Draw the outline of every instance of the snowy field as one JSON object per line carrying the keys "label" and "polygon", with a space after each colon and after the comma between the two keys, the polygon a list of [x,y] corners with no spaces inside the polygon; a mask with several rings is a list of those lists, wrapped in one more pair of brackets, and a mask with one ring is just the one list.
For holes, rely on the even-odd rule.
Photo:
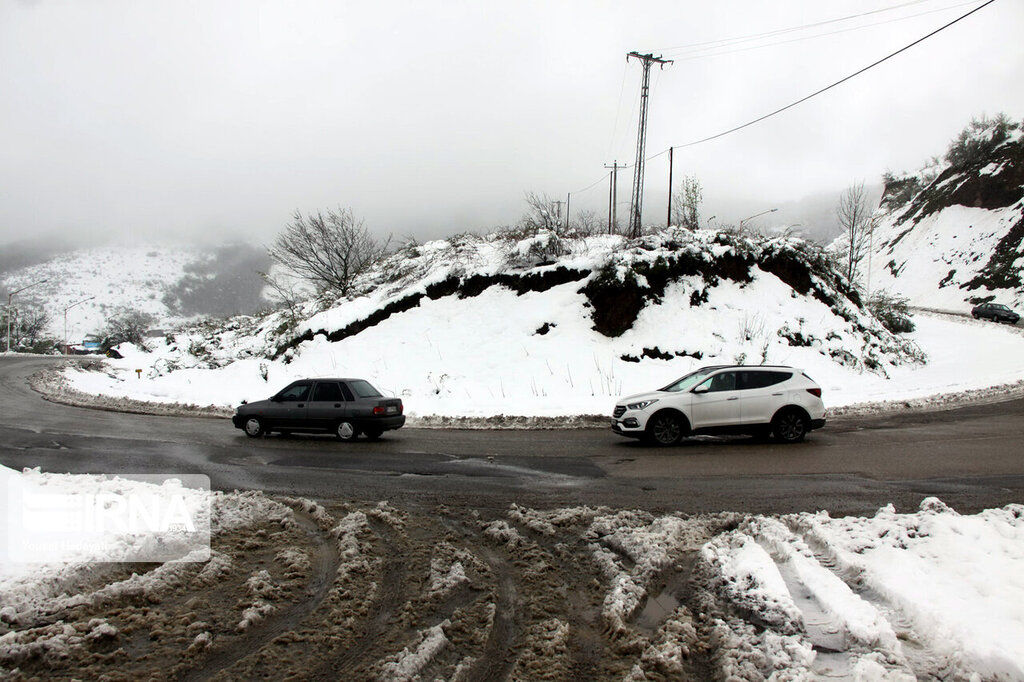
{"label": "snowy field", "polygon": [[[553,679],[916,680],[1024,680],[1024,507],[1018,504],[964,516],[929,497],[911,514],[884,507],[872,516],[832,518],[825,512],[769,516],[729,513],[693,516],[600,508],[476,510],[403,510],[390,505],[266,497],[258,492],[210,495],[213,537],[206,560],[124,564],[104,562],[104,553],[59,564],[0,564],[0,673],[1,677],[141,678],[160,670],[173,677],[307,677],[330,673],[345,679]],[[94,487],[97,477],[0,470],[6,478],[25,475],[35,484],[78,489]]]}
{"label": "snowy field", "polygon": [[[695,319],[702,309],[686,310],[685,323],[670,305],[652,306],[642,312],[635,328],[618,339],[607,339],[590,330],[587,322],[557,315],[576,296],[575,287],[558,287],[547,293],[542,313],[527,305],[516,305],[516,295],[498,287],[481,294],[471,308],[463,299],[449,298],[427,302],[395,319],[334,344],[321,337],[305,343],[290,363],[252,359],[236,361],[220,369],[180,369],[171,373],[160,373],[166,347],[147,354],[124,348],[125,359],[109,361],[107,371],[63,370],[71,387],[85,393],[155,402],[234,407],[242,401],[265,399],[294,379],[321,376],[363,376],[387,393],[403,398],[410,417],[439,416],[487,417],[497,415],[552,417],[609,413],[617,397],[656,388],[702,365],[736,362],[740,353],[755,353],[761,341],[735,341],[746,314],[726,303],[705,312],[706,319]],[[822,386],[826,407],[834,408],[881,401],[904,401],[1024,381],[1024,337],[1015,328],[920,313],[913,318],[918,329],[908,336],[928,356],[927,364],[907,364],[886,369],[888,376],[838,364],[815,348],[774,344],[766,362],[791,365],[803,369]],[[687,341],[697,328],[723,329],[732,340],[712,338],[721,350],[715,355],[629,362],[621,359],[624,349],[643,349],[650,338],[664,338],[664,325],[679,327],[678,348],[695,347]],[[522,334],[523,328],[537,329],[546,321],[556,324],[546,335]],[[473,324],[473,336],[462,332],[463,324]],[[745,361],[756,365],[761,359],[750,356]],[[523,343],[506,343],[508,338],[525,339]],[[443,327],[438,320],[459,320]]]}

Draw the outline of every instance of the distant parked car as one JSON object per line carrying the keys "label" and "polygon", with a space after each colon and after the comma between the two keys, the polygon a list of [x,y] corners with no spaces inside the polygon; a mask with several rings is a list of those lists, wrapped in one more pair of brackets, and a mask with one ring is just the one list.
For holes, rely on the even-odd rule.
{"label": "distant parked car", "polygon": [[1012,324],[1017,324],[1020,319],[1020,315],[1005,305],[996,303],[985,303],[975,306],[972,310],[972,316],[976,319],[984,318],[992,320],[996,322],[1006,322]]}
{"label": "distant parked car", "polygon": [[802,440],[809,431],[825,425],[821,388],[801,370],[783,366],[751,366],[733,365],[704,367],[683,377],[656,391],[634,395],[619,400],[613,411],[612,430],[619,435],[643,439],[655,445],[673,445],[685,436],[700,434],[733,434],[772,435],[780,441],[790,443]]}
{"label": "distant parked car", "polygon": [[240,405],[232,419],[235,426],[254,438],[275,431],[283,433],[296,432],[333,432],[341,441],[353,441],[362,433],[369,439],[378,439],[385,431],[399,429],[405,424],[404,407],[400,399],[386,398],[368,382],[362,379],[340,378],[304,379],[293,382],[269,399]]}

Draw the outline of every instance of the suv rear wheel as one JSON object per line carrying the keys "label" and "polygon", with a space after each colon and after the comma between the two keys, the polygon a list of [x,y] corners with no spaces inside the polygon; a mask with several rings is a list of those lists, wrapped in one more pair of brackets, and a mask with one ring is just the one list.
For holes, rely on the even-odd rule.
{"label": "suv rear wheel", "polygon": [[648,422],[646,429],[646,440],[654,445],[663,446],[668,446],[677,444],[683,436],[686,428],[684,421],[680,416],[669,411],[665,411],[653,415]]}
{"label": "suv rear wheel", "polygon": [[807,418],[796,409],[788,409],[780,412],[772,421],[772,432],[776,439],[785,443],[795,443],[803,440],[807,432],[808,427]]}

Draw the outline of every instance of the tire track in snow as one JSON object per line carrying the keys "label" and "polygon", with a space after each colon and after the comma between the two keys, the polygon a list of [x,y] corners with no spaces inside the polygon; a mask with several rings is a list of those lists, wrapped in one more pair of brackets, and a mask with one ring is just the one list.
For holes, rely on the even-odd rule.
{"label": "tire track in snow", "polygon": [[369,525],[383,545],[385,556],[381,569],[381,575],[376,597],[370,608],[371,615],[365,620],[363,633],[351,644],[337,653],[328,656],[311,676],[316,679],[348,679],[348,674],[363,665],[375,650],[374,646],[386,631],[390,623],[398,614],[402,605],[406,603],[405,583],[407,551],[385,523],[370,518]]}
{"label": "tire track in snow", "polygon": [[233,642],[227,649],[214,653],[205,659],[199,667],[191,669],[179,678],[186,682],[209,679],[218,673],[226,670],[248,656],[257,652],[278,637],[293,630],[323,602],[333,585],[340,562],[340,556],[336,541],[324,533],[313,518],[303,511],[293,509],[295,520],[316,543],[313,574],[307,587],[307,597],[269,616],[257,626]]}
{"label": "tire track in snow", "polygon": [[933,644],[920,637],[915,629],[913,618],[898,605],[875,589],[864,580],[863,572],[853,567],[841,566],[835,552],[812,533],[792,521],[789,528],[805,542],[819,565],[833,573],[848,586],[853,593],[871,605],[889,624],[895,633],[907,666],[919,680],[966,680],[971,678],[970,672],[962,669],[953,658],[936,650]]}

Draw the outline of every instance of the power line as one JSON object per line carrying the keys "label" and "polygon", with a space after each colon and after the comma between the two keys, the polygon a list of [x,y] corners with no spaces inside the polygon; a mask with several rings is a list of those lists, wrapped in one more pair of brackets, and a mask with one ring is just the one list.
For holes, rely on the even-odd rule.
{"label": "power line", "polygon": [[676,54],[689,48],[702,47],[714,45],[721,48],[727,44],[737,44],[760,38],[773,36],[845,21],[866,16],[892,11],[906,7],[927,2],[932,0],[912,0],[901,4],[869,11],[817,22],[736,37],[686,44],[662,49],[661,52]]}
{"label": "power line", "polygon": [[676,145],[675,148],[683,148],[693,146],[716,139],[756,124],[796,106],[814,97],[834,88],[906,51],[961,21],[991,4],[997,0],[987,0],[986,2],[907,45],[866,66],[851,74],[802,98],[757,118],[719,133],[681,145]]}
{"label": "power line", "polygon": [[[607,173],[591,184],[579,190],[574,191],[569,194],[577,195],[587,191],[587,190],[591,189],[606,179],[610,173]],[[619,166],[620,168],[623,166]]]}
{"label": "power line", "polygon": [[677,57],[677,61],[691,61],[751,51],[775,46],[795,43],[879,26],[946,11],[969,5],[977,4],[981,0],[970,0],[970,1],[895,18],[816,34],[745,47],[714,52],[710,51],[704,52],[697,51],[690,55]]}

